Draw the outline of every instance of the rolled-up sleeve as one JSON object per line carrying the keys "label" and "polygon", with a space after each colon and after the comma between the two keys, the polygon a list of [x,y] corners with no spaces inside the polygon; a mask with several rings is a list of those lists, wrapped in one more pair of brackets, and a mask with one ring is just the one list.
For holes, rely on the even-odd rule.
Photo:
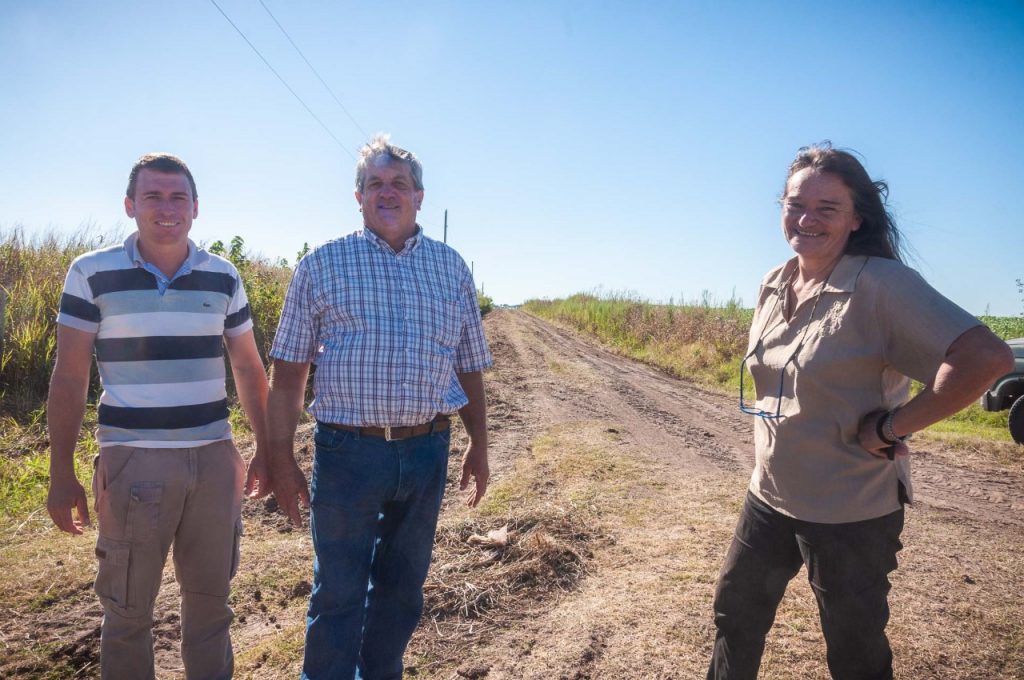
{"label": "rolled-up sleeve", "polygon": [[454,368],[457,373],[468,373],[482,370],[490,367],[493,363],[484,332],[475,286],[472,276],[468,270],[464,273],[461,289],[460,303],[463,322],[462,332],[456,350],[454,362]]}
{"label": "rolled-up sleeve", "polygon": [[940,367],[951,344],[966,331],[981,324],[979,320],[943,296],[931,286],[914,270],[904,267],[893,267],[885,286],[881,287],[877,302],[878,323],[883,332],[885,360],[897,371],[923,383],[931,382]]}
{"label": "rolled-up sleeve", "polygon": [[313,361],[316,353],[318,341],[317,323],[313,312],[312,277],[308,267],[312,259],[307,256],[298,263],[287,291],[278,326],[270,353],[271,358],[297,363],[308,363]]}

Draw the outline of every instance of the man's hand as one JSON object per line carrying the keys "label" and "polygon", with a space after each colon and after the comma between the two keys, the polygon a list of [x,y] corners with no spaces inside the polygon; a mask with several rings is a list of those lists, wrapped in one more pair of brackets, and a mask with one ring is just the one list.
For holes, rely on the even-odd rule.
{"label": "man's hand", "polygon": [[[76,476],[65,476],[51,477],[47,500],[47,510],[55,525],[61,530],[74,535],[83,534],[82,527],[91,525],[88,507],[88,502],[85,491]],[[76,510],[77,520],[73,519],[72,509]]]}
{"label": "man's hand", "polygon": [[909,449],[902,441],[892,446],[881,439],[878,435],[879,422],[887,416],[887,411],[883,409],[870,412],[863,417],[859,426],[858,439],[861,446],[874,456],[891,460],[898,456],[905,456],[909,454]]}
{"label": "man's hand", "polygon": [[461,490],[467,489],[471,477],[475,478],[475,487],[469,495],[467,503],[470,507],[476,507],[485,494],[489,478],[486,402],[483,377],[480,371],[457,374],[460,383],[468,398],[468,404],[459,410],[459,414],[470,440],[469,445],[464,455],[460,485]]}
{"label": "man's hand", "polygon": [[237,336],[225,336],[225,344],[227,349],[239,399],[248,419],[256,440],[256,452],[249,463],[244,490],[245,497],[260,498],[266,496],[270,491],[267,469],[266,449],[267,435],[266,410],[268,395],[268,386],[266,373],[256,346],[253,330],[250,329]]}
{"label": "man's hand", "polygon": [[489,478],[489,468],[486,444],[481,446],[472,441],[463,456],[462,473],[460,484],[460,490],[467,490],[471,477],[475,479],[475,485],[468,497],[467,506],[476,507],[485,494]]}
{"label": "man's hand", "polygon": [[289,519],[292,525],[296,527],[302,527],[303,523],[299,505],[307,509],[311,506],[307,479],[291,455],[276,457],[269,467],[269,489],[273,494],[280,508]]}
{"label": "man's hand", "polygon": [[257,450],[253,457],[248,464],[247,473],[244,489],[244,494],[247,498],[254,499],[262,498],[269,494],[271,490],[266,457],[258,446]]}
{"label": "man's hand", "polygon": [[299,504],[308,509],[311,502],[306,478],[295,460],[293,450],[295,433],[301,411],[304,392],[310,366],[310,363],[296,363],[275,359],[273,364],[271,381],[267,404],[267,420],[269,447],[267,463],[269,487],[279,505],[295,527],[302,527],[302,519],[299,509]]}
{"label": "man's hand", "polygon": [[[57,354],[47,399],[47,426],[50,439],[50,479],[47,503],[47,510],[53,521],[60,530],[76,535],[82,534],[82,527],[90,524],[86,494],[74,472],[74,455],[85,409],[94,344],[96,334],[58,324],[57,333]],[[72,508],[77,509],[77,521],[72,516]]]}

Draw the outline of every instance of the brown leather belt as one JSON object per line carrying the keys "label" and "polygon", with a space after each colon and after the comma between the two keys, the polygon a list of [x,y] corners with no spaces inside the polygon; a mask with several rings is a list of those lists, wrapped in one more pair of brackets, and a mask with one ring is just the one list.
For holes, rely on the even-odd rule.
{"label": "brown leather belt", "polygon": [[433,420],[419,425],[411,426],[385,427],[363,427],[321,422],[319,424],[335,430],[355,433],[359,436],[370,436],[381,437],[388,441],[402,440],[426,434],[448,430],[450,426],[450,419],[448,415],[438,414]]}

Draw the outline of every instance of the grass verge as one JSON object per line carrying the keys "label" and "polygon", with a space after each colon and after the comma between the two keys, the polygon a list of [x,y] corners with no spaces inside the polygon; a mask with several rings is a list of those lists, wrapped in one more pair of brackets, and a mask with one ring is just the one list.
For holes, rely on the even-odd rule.
{"label": "grass verge", "polygon": [[[49,479],[49,444],[43,409],[39,407],[24,423],[10,416],[0,417],[0,527],[10,522],[21,522],[41,510],[45,520],[45,508]],[[87,408],[79,441],[75,453],[74,463],[77,476],[86,485],[92,476],[93,458],[98,452],[98,446],[92,433],[96,424],[96,409],[94,404]]]}
{"label": "grass verge", "polygon": [[601,297],[591,294],[577,294],[565,299],[528,301],[522,306],[526,311],[546,319],[560,322],[595,337],[620,353],[657,366],[679,377],[722,388],[738,387],[737,367],[746,344],[746,336],[753,310],[743,309],[737,300],[730,300],[719,306],[713,305],[709,299],[689,304],[655,304],[624,294],[611,294]]}

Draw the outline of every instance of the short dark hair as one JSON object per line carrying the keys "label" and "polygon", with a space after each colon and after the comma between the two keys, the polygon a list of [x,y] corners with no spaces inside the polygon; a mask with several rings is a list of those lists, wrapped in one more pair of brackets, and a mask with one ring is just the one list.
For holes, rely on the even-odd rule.
{"label": "short dark hair", "polygon": [[832,174],[839,178],[850,191],[854,204],[854,209],[862,221],[859,228],[850,234],[843,254],[875,256],[905,262],[905,239],[897,227],[891,213],[887,210],[888,186],[885,181],[871,179],[865,168],[851,151],[833,148],[831,142],[827,141],[800,148],[795,159],[791,163],[781,198],[785,198],[789,179],[798,172],[807,168]]}
{"label": "short dark hair", "polygon": [[198,198],[195,181],[186,163],[178,157],[168,153],[156,152],[146,154],[139,158],[133,166],[130,172],[126,193],[126,197],[133,200],[139,173],[144,169],[149,169],[160,172],[175,174],[184,174],[188,180],[191,189],[193,201]]}

